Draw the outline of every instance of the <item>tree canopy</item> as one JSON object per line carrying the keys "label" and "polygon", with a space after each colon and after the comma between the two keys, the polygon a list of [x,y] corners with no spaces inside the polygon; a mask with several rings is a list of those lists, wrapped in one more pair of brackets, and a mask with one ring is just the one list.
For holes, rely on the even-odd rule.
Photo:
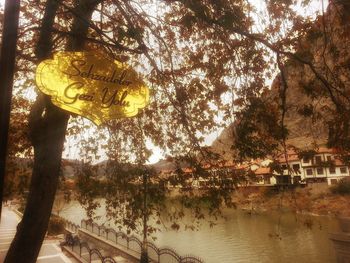
{"label": "tree canopy", "polygon": [[[315,35],[332,35],[328,28],[328,23],[324,25],[325,32],[317,31],[312,21],[314,17],[302,17],[296,7],[298,1],[267,1],[258,5],[245,1],[100,1],[94,11],[91,21],[86,21],[76,13],[73,2],[55,2],[59,3],[56,20],[51,28],[53,52],[66,49],[67,39],[73,35],[70,30],[74,16],[89,26],[84,50],[102,50],[112,58],[128,63],[143,75],[152,92],[151,104],[136,118],[124,119],[109,122],[94,131],[93,138],[82,135],[91,124],[77,117],[71,118],[67,134],[78,139],[67,141],[66,147],[75,142],[81,146],[82,152],[86,152],[90,157],[97,154],[97,147],[102,145],[109,158],[123,161],[130,160],[134,161],[140,146],[147,139],[170,155],[195,155],[194,152],[201,152],[201,145],[206,135],[216,129],[226,126],[242,115],[240,119],[250,119],[240,112],[257,102],[281,67],[292,61],[313,71],[324,96],[329,97],[335,105],[335,111],[347,112],[346,97],[342,91],[344,84],[330,68],[327,77],[315,57],[305,55],[308,50],[303,43],[306,36]],[[18,89],[17,96],[32,97],[35,65],[38,61],[34,51],[41,49],[36,46],[41,18],[32,14],[43,14],[46,1],[38,1],[34,4],[23,1],[16,76]],[[281,93],[277,107],[273,112],[276,124],[283,126],[282,119],[283,97]],[[280,134],[268,132],[272,138],[281,139],[282,127]],[[309,1],[303,1],[304,9],[307,10]],[[262,17],[265,13],[269,17],[269,21]],[[318,18],[319,23],[323,23],[322,18]],[[80,135],[84,141],[78,140]]]}
{"label": "tree canopy", "polygon": [[[326,2],[322,0],[322,8],[309,16],[301,15],[314,3],[308,0],[256,1],[234,0],[185,0],[117,0],[31,1],[23,0],[21,4],[21,16],[16,73],[14,109],[12,115],[12,127],[23,125],[23,118],[29,118],[29,138],[34,148],[35,163],[33,170],[45,174],[38,162],[43,160],[53,167],[52,175],[56,176],[62,150],[61,143],[66,133],[66,149],[79,147],[81,157],[88,161],[97,160],[101,148],[109,159],[121,163],[132,163],[145,164],[151,153],[145,143],[149,141],[169,155],[183,157],[190,163],[208,162],[208,150],[202,147],[206,135],[234,122],[237,128],[235,133],[239,155],[231,158],[264,157],[280,147],[286,148],[289,131],[284,121],[288,118],[289,97],[294,78],[290,68],[294,65],[303,69],[307,76],[299,81],[300,86],[305,87],[303,92],[313,103],[306,102],[297,110],[306,116],[322,119],[330,127],[329,145],[347,150],[349,146],[348,60],[342,61],[346,47],[337,41],[337,34],[345,35],[350,31],[348,26],[333,27],[333,21],[349,21],[349,5],[347,1],[330,1],[328,9],[337,10],[326,16]],[[91,127],[91,123],[76,116],[71,116],[66,130],[68,116],[66,112],[56,110],[47,97],[36,93],[34,79],[35,65],[55,52],[65,50],[72,51],[83,50],[103,52],[114,59],[128,64],[141,74],[151,90],[151,102],[137,117],[111,121],[99,127]],[[29,151],[28,143],[15,137],[19,134],[13,134],[14,153]],[[271,94],[269,85],[278,74],[277,92]],[[321,98],[330,102],[315,112],[315,105]],[[307,38],[313,38],[319,47],[316,51],[306,42]],[[47,150],[49,140],[57,148]],[[57,153],[52,158],[47,156],[49,152]],[[32,106],[30,113],[27,109],[28,102]],[[41,187],[32,183],[32,188]],[[26,103],[16,103],[24,99]],[[52,128],[58,131],[52,134]]]}

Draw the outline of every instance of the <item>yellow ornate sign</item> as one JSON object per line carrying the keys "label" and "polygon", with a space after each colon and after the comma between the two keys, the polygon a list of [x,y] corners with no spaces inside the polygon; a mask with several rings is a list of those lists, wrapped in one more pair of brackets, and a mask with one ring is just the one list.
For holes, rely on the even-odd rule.
{"label": "yellow ornate sign", "polygon": [[44,93],[51,96],[52,103],[61,108],[85,117],[91,120],[98,125],[108,120],[118,118],[135,116],[139,110],[145,107],[149,100],[149,91],[142,80],[133,69],[118,62],[109,60],[96,54],[88,52],[60,52],[55,54],[53,59],[44,61],[39,64],[36,71],[36,82],[39,89]]}

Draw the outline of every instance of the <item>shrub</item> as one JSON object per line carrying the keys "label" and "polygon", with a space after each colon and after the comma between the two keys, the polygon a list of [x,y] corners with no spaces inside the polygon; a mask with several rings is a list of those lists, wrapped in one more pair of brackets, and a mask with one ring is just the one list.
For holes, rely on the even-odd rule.
{"label": "shrub", "polygon": [[25,209],[25,203],[23,202],[21,202],[17,210],[23,214]]}
{"label": "shrub", "polygon": [[64,233],[65,227],[65,220],[57,216],[52,215],[49,222],[48,230],[48,234],[51,235],[56,235]]}
{"label": "shrub", "polygon": [[273,197],[278,196],[279,192],[278,188],[274,187],[263,187],[261,191],[263,196],[267,198],[269,198]]}
{"label": "shrub", "polygon": [[339,182],[335,185],[330,188],[332,189],[330,189],[333,194],[348,195],[350,194],[350,179],[346,178],[342,178],[344,179],[339,180]]}

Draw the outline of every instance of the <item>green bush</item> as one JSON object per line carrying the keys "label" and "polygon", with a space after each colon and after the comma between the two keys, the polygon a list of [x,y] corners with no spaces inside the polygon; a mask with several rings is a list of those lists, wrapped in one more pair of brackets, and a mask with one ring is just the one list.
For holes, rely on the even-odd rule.
{"label": "green bush", "polygon": [[331,187],[331,191],[333,194],[348,195],[350,194],[350,179],[346,178],[342,178],[344,179],[339,180],[339,182],[335,185]]}
{"label": "green bush", "polygon": [[48,230],[48,234],[51,235],[56,235],[64,233],[65,225],[65,220],[57,216],[52,215],[49,222]]}

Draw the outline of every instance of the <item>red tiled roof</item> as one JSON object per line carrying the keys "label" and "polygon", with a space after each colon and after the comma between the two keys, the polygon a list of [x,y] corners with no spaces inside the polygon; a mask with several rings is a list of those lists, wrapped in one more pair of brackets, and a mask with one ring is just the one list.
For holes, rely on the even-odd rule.
{"label": "red tiled roof", "polygon": [[269,173],[271,173],[271,169],[268,167],[261,167],[259,168],[253,172],[257,175],[271,174]]}
{"label": "red tiled roof", "polygon": [[319,153],[328,153],[333,154],[337,153],[337,150],[333,148],[319,147],[320,148],[316,149],[316,152]]}
{"label": "red tiled roof", "polygon": [[[332,154],[336,154],[337,152],[337,150],[333,148],[320,147],[317,149],[315,149],[316,154],[327,153]],[[297,153],[293,149],[289,149],[287,152],[288,156],[288,161],[296,161],[300,160],[300,159]],[[283,153],[276,159],[281,163],[286,163],[284,153]]]}

